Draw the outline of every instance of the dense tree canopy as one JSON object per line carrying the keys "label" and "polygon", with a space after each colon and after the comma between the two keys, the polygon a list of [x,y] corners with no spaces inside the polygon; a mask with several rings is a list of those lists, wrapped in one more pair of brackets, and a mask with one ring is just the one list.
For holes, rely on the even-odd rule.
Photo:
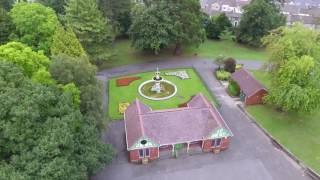
{"label": "dense tree canopy", "polygon": [[66,7],[66,14],[65,18],[67,22],[73,29],[80,41],[85,46],[89,46],[97,43],[110,44],[113,39],[112,27],[110,22],[106,17],[105,19],[100,11],[99,11],[96,0],[69,0]]}
{"label": "dense tree canopy", "polygon": [[56,29],[55,34],[54,32],[53,40],[51,48],[51,55],[65,54],[72,57],[76,57],[85,56],[86,54],[81,44],[77,38],[71,27],[68,27],[65,31],[64,27],[60,26],[59,25]]}
{"label": "dense tree canopy", "polygon": [[[38,77],[42,77],[41,78],[42,83],[45,79],[47,80],[49,84],[52,83],[51,80],[48,70],[50,63],[49,59],[40,51],[40,52],[33,51],[31,48],[19,42],[11,42],[4,45],[0,46],[0,61],[5,61],[13,63],[22,68],[25,75],[29,77],[37,76],[33,78],[40,80]],[[46,79],[47,76],[50,79]]]}
{"label": "dense tree canopy", "polygon": [[206,27],[206,33],[208,38],[213,39],[220,39],[220,35],[226,30],[231,30],[232,26],[231,22],[225,14],[226,13],[222,13],[216,16],[212,16],[209,21],[207,26]]}
{"label": "dense tree canopy", "polygon": [[197,0],[181,0],[181,1],[163,0],[166,4],[169,11],[172,22],[174,22],[173,33],[172,39],[176,47],[175,49],[175,53],[178,54],[180,53],[182,45],[189,45],[191,44],[197,46],[201,44],[205,39],[205,30],[202,23],[203,18],[199,1]]}
{"label": "dense tree canopy", "polygon": [[191,44],[197,46],[205,40],[205,32],[203,19],[203,15],[200,10],[200,5],[198,0],[185,0],[179,1],[165,0],[153,1],[151,5],[145,5],[145,8],[135,10],[132,16],[133,21],[130,30],[130,32],[134,47],[141,49],[150,49],[156,52],[169,45],[175,45],[175,54],[180,54],[182,45],[189,45]]}
{"label": "dense tree canopy", "polygon": [[74,58],[64,55],[60,55],[52,57],[52,63],[50,67],[50,71],[54,79],[59,83],[65,85],[73,82],[79,88],[80,92],[80,107],[81,111],[87,119],[95,123],[98,128],[101,128],[103,124],[102,101],[99,95],[101,94],[101,88],[95,76],[96,74],[96,70],[95,66],[91,65],[86,57],[78,58]]}
{"label": "dense tree canopy", "polygon": [[58,14],[64,14],[65,10],[64,11],[64,6],[66,6],[66,4],[67,0],[36,0],[36,2],[38,2],[46,6],[50,7]]}
{"label": "dense tree canopy", "polygon": [[10,10],[15,2],[15,0],[1,0],[0,3],[0,9],[2,7],[3,8],[7,11],[11,11]]}
{"label": "dense tree canopy", "polygon": [[242,15],[240,23],[236,33],[236,37],[238,42],[248,44],[252,46],[259,47],[262,45],[261,38],[262,38],[269,33],[269,31],[277,28],[280,26],[285,25],[285,16],[280,13],[280,9],[275,5],[273,1],[267,0],[252,0],[249,5],[245,6],[243,15]]}
{"label": "dense tree canopy", "polygon": [[0,61],[0,130],[1,137],[0,142],[0,179],[48,179],[71,180],[86,179],[97,170],[106,163],[111,161],[113,150],[108,146],[101,143],[98,137],[98,133],[92,124],[91,125],[73,105],[72,98],[69,94],[63,93],[57,88],[53,86],[46,86],[33,82],[24,75],[20,68],[11,63]]}
{"label": "dense tree canopy", "polygon": [[108,17],[111,21],[112,24],[114,28],[113,28],[116,33],[120,35],[125,35],[129,29],[131,22],[130,14],[131,10],[131,0],[99,0],[99,7],[102,11],[105,17]]}
{"label": "dense tree canopy", "polygon": [[14,26],[11,19],[6,10],[0,7],[0,39],[0,45],[3,44],[7,43],[11,34],[14,30]]}
{"label": "dense tree canopy", "polygon": [[169,16],[169,12],[166,8],[163,3],[156,6],[147,7],[138,5],[134,8],[132,25],[130,29],[130,36],[132,40],[132,44],[136,49],[145,50],[151,50],[155,52],[156,55],[159,52],[161,48],[166,47],[171,43],[172,34],[173,30],[173,23]]}
{"label": "dense tree canopy", "polygon": [[296,24],[292,28],[284,27],[275,30],[268,36],[264,38],[264,42],[267,46],[271,53],[270,64],[270,72],[273,74],[272,85],[270,89],[270,93],[266,99],[268,103],[273,104],[285,111],[292,111],[304,113],[310,113],[319,109],[320,105],[320,57],[320,33],[303,27],[302,25]]}
{"label": "dense tree canopy", "polygon": [[16,28],[15,33],[17,37],[17,40],[22,42],[30,46],[35,50],[43,50],[47,54],[49,53],[52,41],[52,37],[58,24],[58,19],[54,11],[50,8],[42,5],[38,3],[16,3],[12,9],[9,13]]}

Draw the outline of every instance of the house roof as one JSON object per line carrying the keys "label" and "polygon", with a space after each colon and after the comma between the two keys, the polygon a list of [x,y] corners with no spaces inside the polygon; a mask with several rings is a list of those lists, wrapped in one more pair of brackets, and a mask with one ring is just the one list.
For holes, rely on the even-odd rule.
{"label": "house roof", "polygon": [[[144,147],[146,147],[141,145],[142,140],[147,140],[148,142],[146,146],[151,147],[158,147],[162,145],[176,144],[180,143],[189,142],[206,139],[209,139],[217,135],[224,137],[232,136],[233,135],[218,111],[201,93],[192,98],[188,104],[188,106],[183,108],[179,108],[153,111],[149,108],[141,103],[137,98],[128,108],[125,113],[125,123],[127,147],[128,150],[137,149]],[[225,134],[219,134],[221,130],[225,132]]]}
{"label": "house roof", "polygon": [[262,89],[266,90],[266,88],[257,80],[246,70],[243,68],[233,73],[231,77],[234,81],[236,81],[240,88],[244,93],[247,96],[251,96],[255,94],[257,92]]}

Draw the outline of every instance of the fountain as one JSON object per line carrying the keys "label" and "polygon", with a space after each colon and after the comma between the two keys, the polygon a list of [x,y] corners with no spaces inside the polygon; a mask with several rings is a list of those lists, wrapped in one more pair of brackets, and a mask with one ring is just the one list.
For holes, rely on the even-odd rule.
{"label": "fountain", "polygon": [[144,82],[139,86],[138,90],[139,94],[145,98],[152,100],[164,100],[168,99],[172,97],[177,93],[177,89],[176,85],[169,81],[161,77],[158,67],[152,80],[148,80]]}

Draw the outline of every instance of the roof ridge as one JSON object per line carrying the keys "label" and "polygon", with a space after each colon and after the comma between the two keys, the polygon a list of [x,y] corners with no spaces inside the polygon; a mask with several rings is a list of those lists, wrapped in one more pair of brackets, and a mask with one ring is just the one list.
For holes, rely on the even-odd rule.
{"label": "roof ridge", "polygon": [[200,95],[201,98],[207,106],[209,109],[211,107],[209,103],[202,93],[201,92],[197,95]]}
{"label": "roof ridge", "polygon": [[142,115],[141,112],[140,106],[140,102],[138,98],[136,98],[136,102],[138,114],[138,116],[140,124],[141,132],[143,136],[145,135],[144,126],[143,125],[143,121],[141,115]]}

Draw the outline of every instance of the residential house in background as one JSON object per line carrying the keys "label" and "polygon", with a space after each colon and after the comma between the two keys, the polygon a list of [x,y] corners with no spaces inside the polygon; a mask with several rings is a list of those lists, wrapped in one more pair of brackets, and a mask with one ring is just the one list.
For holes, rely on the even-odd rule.
{"label": "residential house in background", "polygon": [[228,148],[229,147],[230,139],[233,136],[231,131],[218,111],[215,106],[212,105],[204,95],[200,93],[192,98],[188,103],[186,107],[162,110],[151,110],[151,108],[143,104],[140,100],[136,99],[126,110],[124,116],[126,139],[127,148],[129,155],[129,161],[138,163],[151,161],[163,157],[172,157],[178,151],[177,146],[185,150],[186,154],[193,152],[193,151],[208,152],[212,151],[217,153]]}
{"label": "residential house in background", "polygon": [[[297,22],[299,22],[306,27],[313,29],[320,29],[320,0],[291,0],[283,4],[279,4],[282,12],[287,18],[287,25],[290,26]],[[239,24],[241,17],[243,13],[243,7],[251,2],[248,0],[200,0],[201,7],[204,12],[211,16],[217,15],[221,13],[225,13],[230,20],[234,27]]]}

